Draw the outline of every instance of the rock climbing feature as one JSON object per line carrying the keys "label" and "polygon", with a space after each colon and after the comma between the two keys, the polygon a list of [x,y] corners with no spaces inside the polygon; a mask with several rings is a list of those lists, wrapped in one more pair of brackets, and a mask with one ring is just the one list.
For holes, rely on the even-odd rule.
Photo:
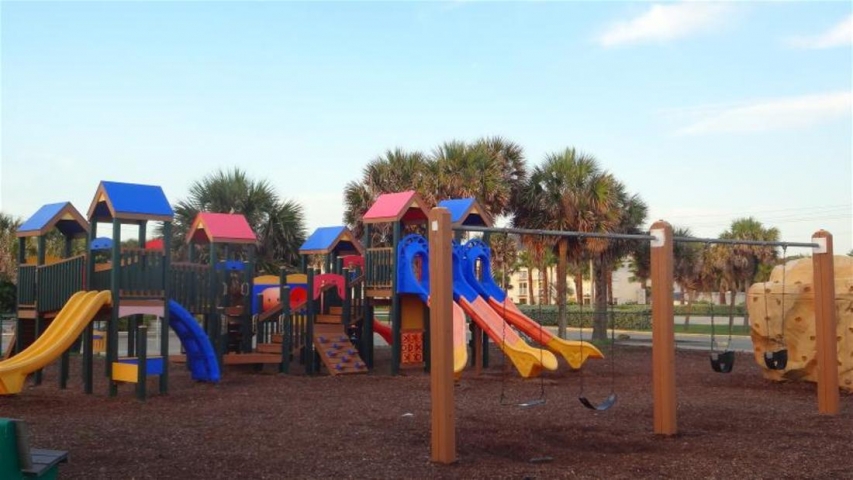
{"label": "rock climbing feature", "polygon": [[[813,266],[811,257],[789,261],[786,265],[775,267],[771,273],[769,281],[753,284],[747,291],[747,305],[751,326],[751,337],[754,348],[755,360],[762,369],[764,377],[775,381],[796,380],[805,380],[813,382],[817,381],[816,336],[814,308]],[[835,255],[834,260],[835,284],[835,299],[837,330],[839,377],[839,384],[842,389],[853,392],[853,257]],[[764,358],[766,352],[773,352],[787,348],[788,352],[787,366],[782,370],[767,369]]]}

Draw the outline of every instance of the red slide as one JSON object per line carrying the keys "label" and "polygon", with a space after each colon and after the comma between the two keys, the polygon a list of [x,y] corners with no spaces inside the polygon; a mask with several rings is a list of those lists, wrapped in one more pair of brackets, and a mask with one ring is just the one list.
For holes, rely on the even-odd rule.
{"label": "red slide", "polygon": [[373,324],[373,329],[374,333],[379,334],[389,345],[393,344],[392,334],[392,330],[390,326],[377,320],[374,317]]}

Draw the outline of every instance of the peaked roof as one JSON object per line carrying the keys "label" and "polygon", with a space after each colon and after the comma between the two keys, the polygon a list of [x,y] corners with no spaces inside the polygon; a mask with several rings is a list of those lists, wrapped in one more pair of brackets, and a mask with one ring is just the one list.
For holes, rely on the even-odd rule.
{"label": "peaked roof", "polygon": [[101,181],[96,191],[88,212],[89,219],[102,221],[115,219],[126,220],[142,220],[171,221],[174,213],[161,187],[156,186],[106,181]]}
{"label": "peaked roof", "polygon": [[489,214],[482,207],[476,199],[472,198],[466,198],[462,199],[453,199],[440,201],[437,207],[442,207],[448,209],[451,215],[451,221],[453,226],[468,225],[484,226],[488,227],[492,226],[492,220]]}
{"label": "peaked roof", "polygon": [[74,206],[69,202],[59,202],[61,203],[48,204],[44,205],[40,208],[18,228],[16,235],[20,237],[40,236],[45,234],[55,227],[64,235],[68,237],[74,237],[83,236],[87,234],[89,230],[89,224]]}
{"label": "peaked roof", "polygon": [[398,193],[388,193],[380,195],[375,202],[363,216],[363,223],[367,224],[376,223],[386,223],[400,221],[407,221],[426,220],[428,216],[425,203],[415,191],[406,191]]}
{"label": "peaked roof", "polygon": [[186,238],[188,243],[220,243],[243,244],[257,244],[257,238],[244,215],[206,212],[200,212],[195,218]]}
{"label": "peaked roof", "polygon": [[363,254],[363,249],[361,244],[347,227],[343,226],[335,226],[331,227],[323,227],[316,229],[300,248],[300,254],[306,255],[313,254],[327,254],[333,252],[340,253],[352,253]]}

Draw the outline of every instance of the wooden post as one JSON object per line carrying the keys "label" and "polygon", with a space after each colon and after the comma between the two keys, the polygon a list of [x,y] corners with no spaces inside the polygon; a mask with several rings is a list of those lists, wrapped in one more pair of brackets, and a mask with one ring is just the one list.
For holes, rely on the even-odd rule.
{"label": "wooden post", "polygon": [[117,362],[118,356],[118,324],[120,304],[121,252],[121,224],[118,219],[112,218],[112,237],[111,274],[110,286],[112,295],[112,306],[110,319],[108,324],[107,333],[106,375],[108,379],[109,387],[109,396],[114,397],[118,394],[117,384],[112,378],[112,370],[113,362]]}
{"label": "wooden post", "polygon": [[813,242],[821,245],[813,251],[813,281],[816,330],[816,341],[818,409],[820,414],[835,415],[839,414],[838,351],[835,300],[835,289],[833,247],[833,236],[824,230],[820,230],[811,237]]}
{"label": "wooden post", "polygon": [[671,225],[664,221],[657,221],[651,226],[650,233],[657,238],[651,241],[651,260],[653,343],[653,392],[654,414],[654,434],[673,435],[677,433],[675,375],[674,313],[673,308],[673,235]]}
{"label": "wooden post", "polygon": [[429,215],[429,244],[430,256],[429,260],[430,282],[430,351],[431,366],[430,375],[431,397],[431,461],[448,464],[456,461],[456,439],[454,393],[452,301],[453,303],[451,262],[452,252],[450,212],[443,208],[434,208]]}

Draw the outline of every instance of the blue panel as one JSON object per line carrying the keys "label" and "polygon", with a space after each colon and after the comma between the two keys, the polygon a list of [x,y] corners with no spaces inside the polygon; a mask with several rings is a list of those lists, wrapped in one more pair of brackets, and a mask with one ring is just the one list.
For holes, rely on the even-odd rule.
{"label": "blue panel", "polygon": [[336,226],[332,227],[323,227],[316,229],[312,235],[306,240],[300,248],[300,251],[321,250],[331,250],[333,245],[345,228],[344,226]]}
{"label": "blue panel", "polygon": [[111,250],[113,243],[112,239],[107,237],[98,237],[92,241],[90,246],[90,250],[94,251],[105,250]]}
{"label": "blue panel", "polygon": [[[409,234],[400,241],[397,250],[398,259],[397,264],[397,278],[396,293],[403,293],[416,294],[427,304],[429,296],[429,268],[428,270],[429,259],[428,242],[423,236],[415,234]],[[419,280],[415,275],[413,268],[413,262],[419,255],[422,259],[421,279]]]}
{"label": "blue panel", "polygon": [[[465,257],[463,263],[463,272],[468,283],[482,296],[486,299],[490,297],[494,298],[502,303],[506,299],[506,294],[494,280],[491,268],[491,254],[489,246],[480,239],[476,238],[468,241],[464,246],[465,252]],[[476,265],[477,260],[480,260],[480,278],[477,278]]]}
{"label": "blue panel", "polygon": [[48,204],[43,206],[34,214],[22,224],[18,231],[20,233],[24,232],[39,231],[44,227],[66,206],[68,202],[60,202],[62,203]]}
{"label": "blue panel", "polygon": [[230,260],[226,261],[222,261],[218,262],[215,266],[216,270],[239,271],[243,271],[246,267],[246,263],[240,260]]}
{"label": "blue panel", "polygon": [[466,198],[464,199],[458,199],[446,200],[439,202],[438,207],[446,208],[451,213],[451,222],[454,223],[461,221],[468,210],[474,202],[474,198]]}
{"label": "blue panel", "polygon": [[173,217],[174,213],[161,187],[157,186],[135,184],[103,181],[102,185],[116,213],[120,213]]}

